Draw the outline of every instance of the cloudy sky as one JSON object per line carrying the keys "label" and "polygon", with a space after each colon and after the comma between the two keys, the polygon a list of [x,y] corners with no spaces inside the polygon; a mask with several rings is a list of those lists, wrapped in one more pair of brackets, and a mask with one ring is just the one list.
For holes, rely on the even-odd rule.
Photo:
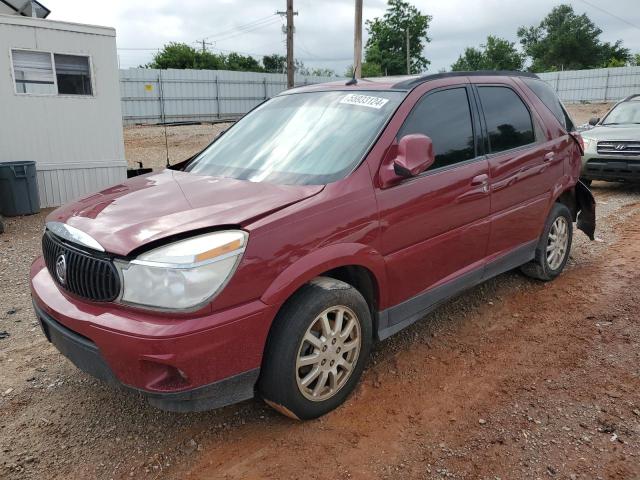
{"label": "cloudy sky", "polygon": [[[274,13],[285,8],[286,0],[110,0],[106,1],[66,0],[41,0],[52,12],[50,19],[111,26],[116,28],[120,67],[134,67],[149,61],[155,49],[170,41],[177,41],[201,46],[198,40],[206,39],[206,47],[216,52],[236,51],[260,57],[265,54],[276,53],[284,54],[286,50],[282,31],[283,19]],[[424,54],[431,62],[429,71],[436,72],[451,65],[466,46],[478,46],[490,33],[517,42],[516,31],[519,26],[537,24],[551,8],[562,2],[555,0],[410,0],[423,12],[433,17],[428,34],[432,41],[426,46]],[[354,0],[294,0],[294,7],[300,14],[296,17],[295,56],[311,67],[328,67],[341,74],[352,62],[353,20]],[[640,52],[640,7],[637,0],[568,0],[579,13],[585,12],[603,31],[601,39],[612,42],[620,38],[633,52]],[[364,19],[380,16],[384,13],[386,0],[364,0]]]}

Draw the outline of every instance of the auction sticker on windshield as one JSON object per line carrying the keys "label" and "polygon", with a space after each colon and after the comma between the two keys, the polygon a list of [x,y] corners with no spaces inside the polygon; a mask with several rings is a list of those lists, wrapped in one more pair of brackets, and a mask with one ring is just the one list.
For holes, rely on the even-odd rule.
{"label": "auction sticker on windshield", "polygon": [[358,94],[348,94],[340,100],[340,103],[345,104],[355,105],[378,109],[382,108],[389,100],[385,98],[378,97]]}

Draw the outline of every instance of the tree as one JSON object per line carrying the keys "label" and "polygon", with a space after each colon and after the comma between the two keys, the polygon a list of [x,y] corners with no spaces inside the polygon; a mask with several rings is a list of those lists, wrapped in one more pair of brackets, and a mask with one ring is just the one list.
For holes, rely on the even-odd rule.
{"label": "tree", "polygon": [[215,70],[219,69],[260,72],[264,70],[259,62],[251,56],[247,56],[236,53],[230,53],[229,55],[217,54],[207,51],[198,50],[186,44],[182,43],[171,42],[153,56],[153,61],[146,65],[147,68],[171,69],[208,69]]}
{"label": "tree", "polygon": [[424,15],[414,6],[403,0],[388,0],[388,7],[382,19],[377,17],[366,22],[369,37],[365,47],[365,63],[379,66],[381,71],[388,75],[407,74],[406,62],[407,50],[407,31],[409,38],[409,50],[411,73],[419,73],[427,68],[430,62],[422,55],[425,44],[430,42],[427,32],[432,16]]}
{"label": "tree", "polygon": [[[365,62],[361,64],[361,74],[363,78],[372,77],[378,77],[383,75],[381,67],[377,64],[372,62]],[[353,77],[353,66],[351,65],[345,70],[345,77]]]}
{"label": "tree", "polygon": [[629,50],[623,47],[620,39],[613,44],[600,41],[599,36],[603,31],[593,23],[586,14],[577,15],[571,5],[563,4],[553,8],[538,26],[520,27],[517,33],[525,53],[532,61],[530,69],[534,71],[551,71],[563,69],[582,69],[603,67],[617,61],[628,62],[631,58]]}
{"label": "tree", "polygon": [[226,55],[225,68],[226,70],[245,71],[260,72],[265,71],[259,61],[252,57],[247,55],[247,56],[237,53],[233,52]]}
{"label": "tree", "polygon": [[315,68],[311,70],[311,75],[313,76],[332,77],[337,75],[333,69],[326,68]]}
{"label": "tree", "polygon": [[262,62],[264,67],[264,70],[269,73],[286,73],[286,57],[283,55],[275,54],[263,56]]}
{"label": "tree", "polygon": [[485,44],[481,44],[479,49],[472,47],[465,48],[465,51],[451,67],[452,71],[497,70],[521,70],[524,65],[524,58],[522,54],[518,52],[513,43],[495,36],[489,35]]}
{"label": "tree", "polygon": [[149,68],[167,69],[170,68],[181,69],[198,68],[197,52],[194,48],[186,44],[181,43],[172,42],[164,46],[164,47],[161,51],[154,54],[153,61],[146,66]]}

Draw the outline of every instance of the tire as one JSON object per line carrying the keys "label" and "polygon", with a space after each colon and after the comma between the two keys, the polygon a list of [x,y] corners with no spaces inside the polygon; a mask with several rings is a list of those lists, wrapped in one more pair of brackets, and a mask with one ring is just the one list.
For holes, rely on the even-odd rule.
{"label": "tire", "polygon": [[[317,418],[340,406],[355,388],[367,362],[372,344],[372,323],[369,308],[363,296],[352,286],[344,282],[326,277],[319,277],[304,286],[285,304],[276,317],[268,338],[257,390],[265,402],[281,413],[293,418],[303,420]],[[340,330],[336,323],[342,318]]]}
{"label": "tire", "polygon": [[[536,248],[534,260],[522,266],[521,271],[526,275],[533,278],[544,281],[550,281],[557,277],[563,270],[569,257],[572,242],[573,228],[572,217],[568,207],[560,203],[555,203],[547,219],[543,233]],[[555,251],[555,255],[551,255]]]}

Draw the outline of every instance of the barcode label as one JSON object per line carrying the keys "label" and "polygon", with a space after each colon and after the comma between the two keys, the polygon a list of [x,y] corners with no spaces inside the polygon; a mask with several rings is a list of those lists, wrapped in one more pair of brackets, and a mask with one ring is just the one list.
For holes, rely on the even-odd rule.
{"label": "barcode label", "polygon": [[340,103],[345,104],[355,105],[378,109],[382,108],[388,101],[388,99],[379,97],[357,94],[349,94],[341,99]]}

